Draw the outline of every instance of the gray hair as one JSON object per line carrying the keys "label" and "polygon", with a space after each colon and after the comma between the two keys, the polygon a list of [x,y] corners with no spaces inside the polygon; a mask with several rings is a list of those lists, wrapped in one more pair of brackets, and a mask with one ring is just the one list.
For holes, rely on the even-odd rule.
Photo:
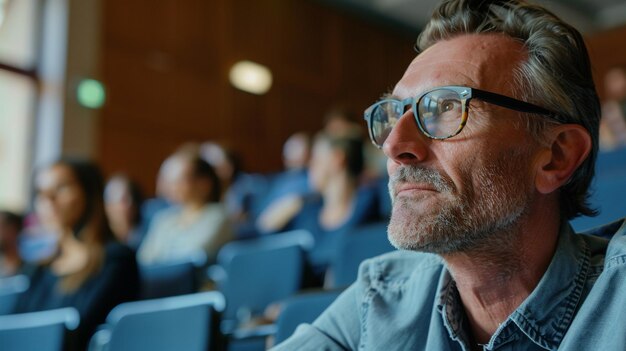
{"label": "gray hair", "polygon": [[537,116],[528,119],[528,129],[538,140],[548,125],[556,123],[568,123],[581,125],[590,133],[592,141],[592,150],[584,162],[578,168],[567,183],[560,190],[561,215],[568,219],[583,215],[596,216],[597,212],[588,203],[589,194],[588,190],[594,174],[594,167],[598,149],[600,105],[592,76],[590,60],[581,34],[573,27],[565,23],[549,11],[539,6],[529,4],[522,0],[445,0],[435,10],[429,22],[417,40],[416,49],[420,52],[441,40],[445,40],[461,34],[490,33],[501,33],[522,42],[528,53],[528,58],[514,71],[515,83],[514,90],[522,100],[534,103],[555,112],[552,120]]}

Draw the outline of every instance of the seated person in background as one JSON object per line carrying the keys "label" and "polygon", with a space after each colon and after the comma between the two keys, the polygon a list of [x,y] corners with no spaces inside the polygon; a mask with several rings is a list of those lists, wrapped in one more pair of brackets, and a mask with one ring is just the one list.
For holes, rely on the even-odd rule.
{"label": "seated person in background", "polygon": [[309,135],[303,132],[299,132],[290,136],[286,141],[283,147],[283,157],[284,171],[276,175],[272,181],[272,187],[267,196],[268,198],[276,200],[286,195],[293,194],[305,194],[311,191],[308,180],[308,164],[310,159],[311,143]]}
{"label": "seated person in background", "polygon": [[141,224],[141,208],[143,200],[143,196],[138,184],[126,176],[119,174],[114,176],[107,182],[104,192],[105,209],[110,227],[113,233],[118,240],[136,251],[139,246],[144,236]]}
{"label": "seated person in background", "polygon": [[35,208],[38,219],[44,230],[51,232],[57,237],[57,247],[54,255],[34,266],[23,269],[29,272],[30,288],[17,302],[14,313],[22,313],[66,307],[73,307],[77,309],[81,319],[79,328],[70,336],[66,350],[85,350],[90,337],[98,325],[104,322],[106,316],[111,309],[120,303],[136,299],[139,291],[138,272],[134,254],[129,248],[117,242],[111,233],[106,221],[103,199],[103,178],[97,166],[87,161],[71,160],[60,160],[40,170],[35,174],[35,187],[36,191]]}
{"label": "seated person in background", "polygon": [[[290,136],[286,141],[283,147],[283,162],[285,170],[271,177],[271,185],[265,200],[264,209],[271,208],[273,203],[281,201],[284,197],[301,197],[311,192],[308,175],[308,166],[310,158],[310,138],[305,132],[299,132]],[[263,215],[262,211],[259,216]]]}
{"label": "seated person in background", "polygon": [[156,181],[156,197],[145,200],[141,206],[141,220],[142,232],[146,233],[151,224],[152,221],[157,213],[172,206],[171,195],[171,181],[172,176],[170,175],[172,172],[171,159],[167,158],[161,165],[157,174]]}
{"label": "seated person in background", "polygon": [[21,216],[9,211],[0,211],[0,277],[6,277],[15,275],[20,273],[22,265],[22,260],[19,253],[18,238],[23,226],[23,221]]}
{"label": "seated person in background", "polygon": [[257,235],[254,225],[255,220],[262,208],[264,199],[269,187],[268,179],[264,175],[247,173],[243,171],[241,158],[234,150],[214,142],[207,141],[200,145],[200,156],[215,169],[222,186],[222,193],[221,200],[224,205],[236,238],[240,239],[252,237]]}
{"label": "seated person in background", "polygon": [[[337,136],[342,136],[352,134],[357,131],[362,132],[362,115],[354,113],[353,109],[346,106],[338,106],[331,108],[325,116],[324,132],[330,135]],[[364,169],[361,175],[361,179],[362,183],[376,182],[386,175],[386,158],[384,154],[380,153],[377,147],[371,143],[368,142],[364,144],[363,152],[364,154]]]}
{"label": "seated person in background", "polygon": [[358,132],[351,135],[333,136],[323,133],[318,134],[315,139],[309,167],[309,179],[311,186],[319,195],[289,197],[275,203],[259,218],[258,225],[263,232],[267,233],[297,229],[306,229],[313,234],[315,241],[314,247],[309,254],[309,259],[316,277],[320,279],[333,255],[337,238],[339,233],[375,218],[376,212],[375,192],[373,188],[359,186],[359,177],[363,168],[362,140]]}
{"label": "seated person in background", "polygon": [[292,337],[274,350],[626,350],[626,323],[623,312],[626,305],[626,230],[625,220],[606,226],[603,231],[614,234],[612,240],[574,233],[567,220],[580,215],[594,213],[586,201],[597,151],[600,107],[584,42],[579,32],[541,7],[514,0],[502,1],[446,0],[440,4],[417,41],[418,54],[391,93],[365,111],[372,138],[388,157],[389,189],[394,203],[388,231],[390,241],[400,250],[362,263],[358,279],[311,325],[300,326]]}
{"label": "seated person in background", "polygon": [[213,261],[220,247],[231,239],[231,232],[224,206],[219,202],[220,196],[220,182],[213,168],[195,152],[188,150],[182,150],[172,155],[166,162],[170,162],[171,170],[171,196],[175,206],[158,213],[154,219],[138,251],[137,256],[140,264],[148,264],[168,262],[184,259],[197,252],[205,252],[209,261]]}

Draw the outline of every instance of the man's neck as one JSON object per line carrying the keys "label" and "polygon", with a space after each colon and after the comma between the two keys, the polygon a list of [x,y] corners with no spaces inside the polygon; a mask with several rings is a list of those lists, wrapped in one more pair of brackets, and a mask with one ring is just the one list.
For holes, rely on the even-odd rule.
{"label": "man's neck", "polygon": [[548,267],[556,247],[560,223],[557,216],[549,220],[525,220],[523,225],[517,226],[515,235],[502,234],[507,237],[514,238],[510,243],[504,245],[500,242],[494,245],[469,252],[444,255],[445,260],[458,289],[471,329],[470,331],[476,343],[487,343],[498,328],[510,315],[533,291]]}

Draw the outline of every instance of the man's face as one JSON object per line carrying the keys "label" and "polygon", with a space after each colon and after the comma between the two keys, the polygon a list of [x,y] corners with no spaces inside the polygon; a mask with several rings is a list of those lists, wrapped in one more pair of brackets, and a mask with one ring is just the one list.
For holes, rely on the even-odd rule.
{"label": "man's face", "polygon": [[[471,101],[467,125],[459,135],[443,141],[430,139],[420,133],[410,110],[401,118],[385,142],[383,149],[388,158],[389,185],[393,206],[389,229],[390,240],[398,248],[445,254],[466,251],[490,245],[499,245],[512,239],[505,235],[526,212],[533,193],[532,151],[534,143],[525,130],[516,123],[522,116],[518,113],[476,100]],[[464,35],[439,42],[418,56],[411,64],[393,91],[393,95],[402,99],[415,96],[434,87],[449,85],[462,85],[516,97],[512,90],[513,70],[526,56],[520,44],[509,38],[499,35]]]}

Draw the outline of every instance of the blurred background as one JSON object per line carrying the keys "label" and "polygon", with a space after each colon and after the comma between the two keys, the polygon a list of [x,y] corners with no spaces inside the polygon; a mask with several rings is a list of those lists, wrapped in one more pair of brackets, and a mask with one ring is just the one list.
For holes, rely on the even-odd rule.
{"label": "blurred background", "polygon": [[[272,172],[282,169],[281,148],[288,136],[297,131],[315,132],[323,126],[325,114],[335,106],[344,106],[359,113],[394,85],[414,55],[413,43],[436,0],[278,0],[258,1],[236,0],[107,0],[0,0],[0,207],[20,211],[26,211],[31,193],[31,174],[33,167],[63,155],[79,155],[96,159],[107,176],[122,170],[138,182],[148,196],[154,193],[157,170],[163,160],[183,142],[216,140],[237,151],[247,172]],[[563,0],[559,1],[540,1],[583,31],[590,49],[599,91],[605,97],[603,79],[609,68],[626,63],[626,2],[619,0]],[[271,78],[267,91],[247,92],[235,87],[230,79],[233,67],[243,60],[261,65],[261,79]],[[244,79],[257,80],[253,65],[252,73],[244,71]]]}

